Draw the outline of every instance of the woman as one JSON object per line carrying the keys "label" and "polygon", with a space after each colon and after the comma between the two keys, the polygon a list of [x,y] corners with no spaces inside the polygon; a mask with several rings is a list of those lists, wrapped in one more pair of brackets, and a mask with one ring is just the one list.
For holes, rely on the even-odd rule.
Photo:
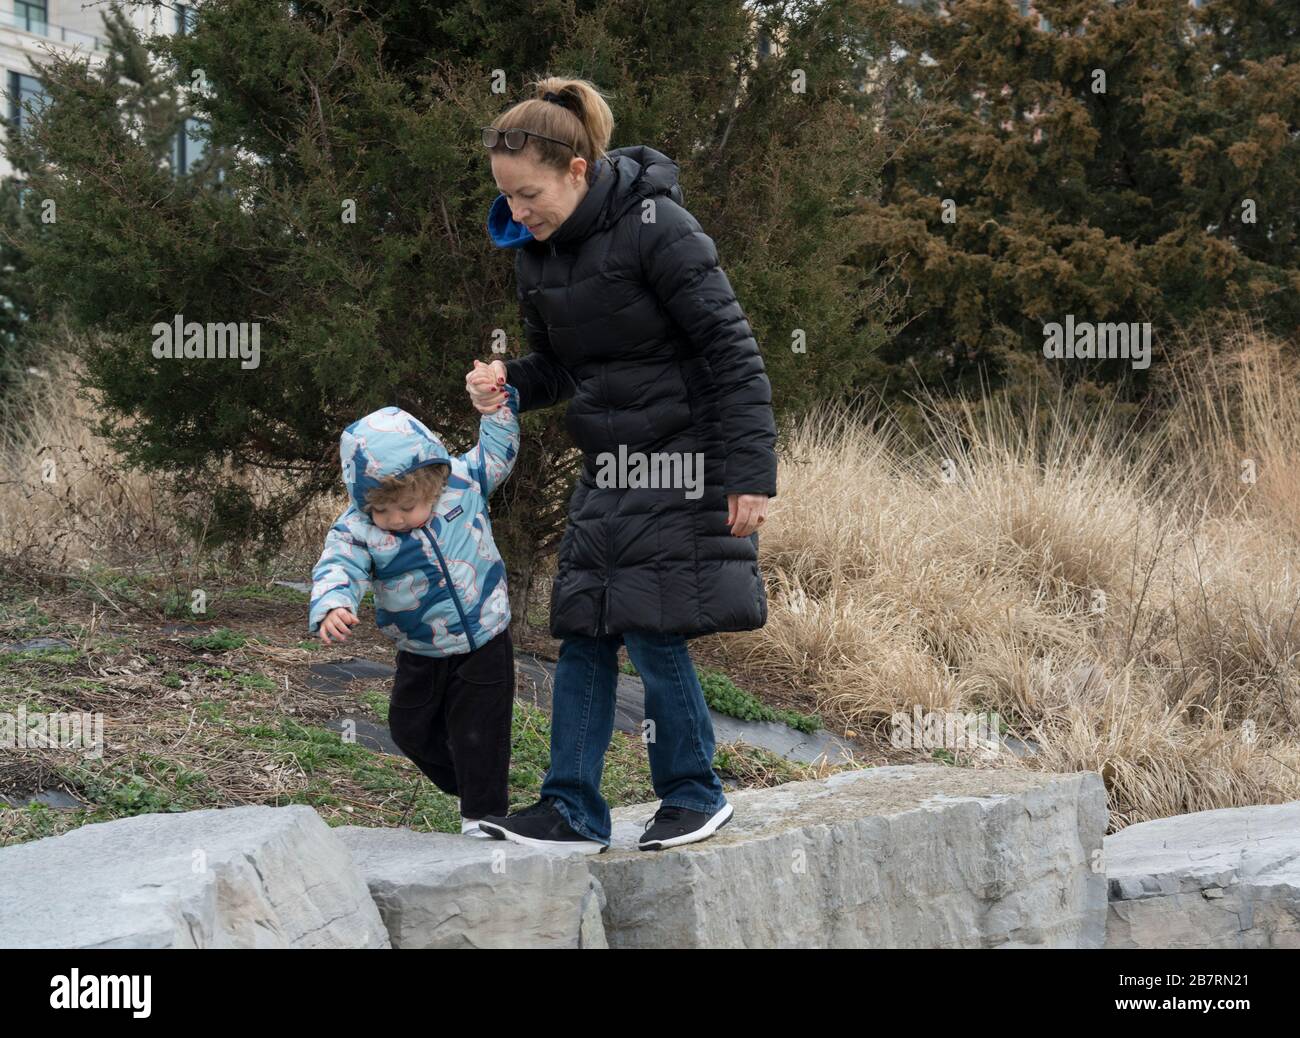
{"label": "woman", "polygon": [[[614,721],[618,645],[623,642],[645,685],[648,753],[655,791],[663,803],[637,843],[641,849],[658,849],[706,839],[733,813],[712,766],[715,734],[685,639],[712,632],[757,629],[767,621],[767,602],[757,562],[757,534],[776,489],[775,429],[770,385],[754,338],[709,238],[685,208],[674,162],[650,147],[607,150],[614,120],[603,97],[585,80],[546,79],[537,84],[537,97],[519,102],[483,130],[494,178],[502,193],[489,211],[488,230],[497,246],[515,248],[518,292],[530,355],[506,362],[477,363],[466,383],[479,410],[493,410],[506,382],[518,388],[520,412],[569,401],[565,424],[585,460],[571,498],[551,596],[550,633],[563,640],[555,675],[550,764],[537,805],[511,815],[483,819],[482,831],[520,843],[598,854],[609,845],[612,820],[598,788]],[[696,466],[703,477],[687,488],[632,478],[632,458],[675,459],[679,475]],[[628,459],[610,479],[615,458]]]}

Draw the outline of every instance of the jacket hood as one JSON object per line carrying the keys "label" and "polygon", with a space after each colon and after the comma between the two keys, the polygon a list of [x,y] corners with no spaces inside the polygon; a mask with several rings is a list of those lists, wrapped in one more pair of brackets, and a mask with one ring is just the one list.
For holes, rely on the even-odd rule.
{"label": "jacket hood", "polygon": [[684,205],[684,197],[679,181],[679,166],[662,152],[648,146],[637,145],[618,149],[608,153],[618,175],[612,194],[613,200],[610,212],[610,222],[621,216],[628,208],[646,198],[661,195],[666,196],[679,205]]}
{"label": "jacket hood", "polygon": [[533,240],[533,236],[526,226],[513,219],[505,195],[500,193],[490,207],[487,223],[489,235],[494,244],[501,248],[517,248]]}
{"label": "jacket hood", "polygon": [[[594,230],[607,227],[644,198],[665,195],[683,205],[683,195],[678,179],[678,165],[662,153],[643,144],[609,151],[595,166],[596,179],[574,211],[541,245],[552,243],[560,244],[580,241]],[[527,227],[513,220],[504,192],[491,205],[487,223],[489,235],[498,248],[517,248],[536,241]]]}
{"label": "jacket hood", "polygon": [[366,492],[379,486],[382,476],[399,476],[429,464],[451,464],[451,457],[438,437],[420,421],[400,408],[389,406],[373,412],[348,426],[341,435],[340,448],[343,481],[354,506],[364,513]]}

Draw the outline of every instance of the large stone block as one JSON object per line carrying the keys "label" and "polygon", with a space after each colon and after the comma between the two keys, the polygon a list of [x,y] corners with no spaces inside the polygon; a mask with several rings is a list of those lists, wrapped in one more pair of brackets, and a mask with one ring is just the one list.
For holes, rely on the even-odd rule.
{"label": "large stone block", "polygon": [[736,815],[710,840],[658,852],[629,850],[657,805],[640,805],[614,811],[613,849],[587,861],[606,893],[605,930],[610,947],[1099,947],[1103,942],[1107,890],[1099,853],[1107,823],[1106,795],[1099,775],[961,769],[939,766],[905,766],[839,773],[829,778],[728,794]]}
{"label": "large stone block", "polygon": [[1300,801],[1285,804],[1222,809],[1165,818],[1132,825],[1105,839],[1105,854],[1109,893],[1106,946],[1114,948],[1300,948]]}
{"label": "large stone block", "polygon": [[143,815],[83,826],[62,835],[0,849],[0,946],[78,948],[272,948],[389,947],[388,936],[372,898],[346,847],[311,807],[244,807]]}
{"label": "large stone block", "polygon": [[394,948],[602,948],[606,946],[601,918],[604,896],[588,870],[585,857],[535,850],[508,842],[390,828],[342,827],[334,830],[347,845],[381,913]]}

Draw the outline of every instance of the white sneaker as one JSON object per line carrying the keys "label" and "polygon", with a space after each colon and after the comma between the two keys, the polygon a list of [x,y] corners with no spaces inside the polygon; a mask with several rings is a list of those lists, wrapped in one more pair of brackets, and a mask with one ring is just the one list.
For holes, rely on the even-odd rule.
{"label": "white sneaker", "polygon": [[461,823],[461,834],[474,838],[491,839],[492,837],[481,829],[479,825],[479,820],[475,819],[469,819],[462,817]]}

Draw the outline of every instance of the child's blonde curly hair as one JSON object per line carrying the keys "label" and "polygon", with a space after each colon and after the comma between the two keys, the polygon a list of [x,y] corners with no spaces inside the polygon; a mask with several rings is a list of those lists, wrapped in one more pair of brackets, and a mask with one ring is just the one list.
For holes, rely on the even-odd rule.
{"label": "child's blonde curly hair", "polygon": [[420,467],[401,476],[384,476],[379,479],[380,486],[367,491],[365,504],[367,512],[376,506],[387,507],[414,493],[421,501],[436,502],[444,490],[449,472],[449,466],[444,463],[435,463]]}

